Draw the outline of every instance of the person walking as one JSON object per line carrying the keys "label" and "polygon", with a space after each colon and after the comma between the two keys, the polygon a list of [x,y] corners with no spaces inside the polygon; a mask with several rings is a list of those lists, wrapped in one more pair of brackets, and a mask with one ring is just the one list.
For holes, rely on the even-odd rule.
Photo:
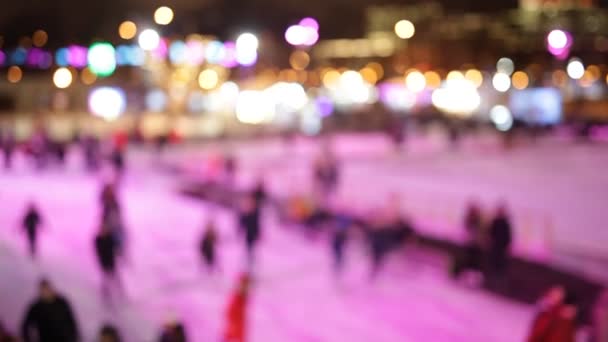
{"label": "person walking", "polygon": [[67,299],[57,293],[50,283],[46,280],[41,280],[39,287],[39,297],[29,306],[21,326],[22,338],[24,342],[75,342],[79,341],[79,333],[77,323],[71,307]]}
{"label": "person walking", "polygon": [[247,305],[249,296],[251,280],[249,274],[242,274],[239,279],[237,286],[229,302],[226,312],[226,325],[223,336],[223,342],[245,342],[247,335]]}
{"label": "person walking", "polygon": [[241,231],[244,236],[248,263],[249,267],[253,266],[255,250],[261,234],[260,221],[260,213],[261,209],[257,200],[253,193],[248,193],[241,204],[239,222]]}
{"label": "person walking", "polygon": [[102,225],[101,230],[95,239],[95,252],[103,275],[102,284],[102,294],[106,297],[110,296],[111,287],[114,285],[120,285],[119,279],[116,273],[116,260],[118,247],[115,239],[107,225]]}
{"label": "person walking", "polygon": [[216,260],[216,247],[218,236],[217,238],[217,233],[214,221],[209,221],[207,224],[201,240],[199,247],[199,251],[203,261],[208,271],[212,272],[217,269]]}
{"label": "person walking", "polygon": [[22,227],[26,235],[28,241],[29,251],[32,258],[36,258],[37,246],[37,240],[38,232],[42,223],[41,214],[36,206],[32,201],[29,205],[22,222]]}
{"label": "person walking", "polygon": [[348,239],[348,232],[352,224],[352,220],[346,214],[338,213],[335,218],[331,241],[331,248],[333,260],[333,270],[335,275],[339,275],[342,273],[344,266],[344,255],[345,249]]}
{"label": "person walking", "polygon": [[464,219],[465,241],[464,252],[462,256],[457,258],[457,259],[452,270],[452,276],[456,278],[465,270],[483,271],[483,230],[484,230],[482,213],[478,203],[471,202],[468,207]]}

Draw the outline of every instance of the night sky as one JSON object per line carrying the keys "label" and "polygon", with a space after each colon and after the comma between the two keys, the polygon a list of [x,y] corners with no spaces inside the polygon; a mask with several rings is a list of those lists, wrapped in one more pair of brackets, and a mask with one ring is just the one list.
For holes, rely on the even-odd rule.
{"label": "night sky", "polygon": [[[121,21],[128,19],[141,23],[150,22],[154,8],[166,4],[176,11],[176,19],[170,26],[163,29],[165,34],[174,34],[181,35],[192,32],[215,34],[223,38],[230,38],[243,30],[248,29],[258,32],[268,32],[280,37],[288,25],[305,16],[312,16],[320,20],[321,28],[321,36],[327,38],[338,38],[359,37],[365,32],[365,19],[364,10],[366,6],[385,4],[414,4],[417,0],[217,0],[107,0],[97,1],[67,0],[21,0],[17,1],[3,1],[0,10],[0,35],[5,37],[6,46],[15,45],[21,36],[30,35],[34,30],[41,28],[47,31],[50,37],[49,46],[54,47],[71,43],[79,43],[86,44],[95,39],[117,40],[116,28]],[[490,12],[516,8],[519,0],[440,0],[444,7],[451,13],[472,11],[481,12]],[[604,8],[608,0],[602,0],[598,3]]]}

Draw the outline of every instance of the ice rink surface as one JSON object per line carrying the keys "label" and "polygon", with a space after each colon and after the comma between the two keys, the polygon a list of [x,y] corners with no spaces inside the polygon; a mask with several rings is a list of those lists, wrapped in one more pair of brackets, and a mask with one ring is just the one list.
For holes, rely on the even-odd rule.
{"label": "ice rink surface", "polygon": [[[92,248],[93,237],[98,227],[100,176],[83,174],[75,157],[66,170],[33,171],[18,161],[18,171],[0,173],[0,318],[15,330],[28,302],[35,294],[37,279],[43,275],[49,277],[74,305],[85,337],[89,342],[104,321],[116,324],[129,341],[153,341],[163,321],[172,316],[182,320],[192,341],[217,341],[224,325],[224,311],[235,280],[244,265],[242,246],[235,233],[234,215],[177,194],[178,176],[165,172],[147,152],[135,151],[130,154],[130,168],[120,190],[129,237],[129,257],[121,272],[126,294],[115,296],[111,306],[101,300],[100,279]],[[250,341],[521,341],[524,337],[534,309],[451,281],[446,274],[447,260],[412,248],[392,256],[384,272],[375,283],[369,283],[365,250],[356,240],[349,247],[347,269],[341,281],[332,277],[329,248],[324,240],[311,241],[292,228],[281,226],[269,210],[264,216],[264,231],[257,261],[256,280],[249,309]],[[512,204],[518,231],[517,250],[555,262],[578,264],[579,250],[601,257],[608,235],[601,225],[608,215],[602,211],[608,201],[608,177],[602,170],[608,163],[608,154],[601,148],[573,145],[557,147],[545,143],[505,154],[496,150],[490,142],[487,147],[466,147],[454,153],[434,147],[432,143],[413,141],[406,153],[394,154],[382,139],[371,137],[365,144],[344,138],[335,142],[336,150],[344,164],[341,194],[356,209],[381,206],[388,193],[400,190],[404,199],[404,210],[421,222],[428,218],[427,232],[458,238],[457,223],[466,199],[474,197],[489,203],[488,210],[500,198]],[[242,171],[239,181],[244,186],[263,173],[272,192],[278,195],[305,190],[308,185],[308,166],[315,147],[303,140],[286,146],[275,142],[233,145],[229,150],[240,158]],[[221,274],[209,275],[203,271],[196,249],[204,224],[211,215],[219,221]],[[18,230],[21,216],[29,200],[38,202],[46,223],[40,239],[40,258],[35,262],[27,256],[24,236]],[[194,175],[205,168],[200,160],[227,147],[185,147],[165,156],[164,163],[177,164]],[[546,231],[552,232],[549,244]]]}

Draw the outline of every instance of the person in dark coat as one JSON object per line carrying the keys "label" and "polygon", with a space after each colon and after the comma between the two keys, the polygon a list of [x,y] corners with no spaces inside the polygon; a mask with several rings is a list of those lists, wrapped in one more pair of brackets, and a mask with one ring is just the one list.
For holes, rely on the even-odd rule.
{"label": "person in dark coat", "polygon": [[333,265],[334,273],[337,275],[341,273],[343,269],[344,265],[344,253],[348,239],[348,233],[353,223],[351,219],[347,215],[343,214],[337,214],[335,218],[335,222],[331,240],[331,248],[333,259]]}
{"label": "person in dark coat", "polygon": [[239,222],[241,231],[244,233],[248,262],[251,267],[253,263],[255,248],[260,237],[261,230],[260,227],[260,208],[253,193],[249,193],[246,197],[241,205],[241,208]]}
{"label": "person in dark coat", "polygon": [[75,317],[68,301],[62,296],[57,294],[49,282],[45,280],[41,280],[39,287],[39,298],[34,301],[29,307],[22,323],[22,337],[24,342],[56,342],[60,341],[65,342],[74,342],[79,341],[79,333]]}
{"label": "person in dark coat", "polygon": [[121,342],[121,337],[116,328],[110,325],[104,325],[100,331],[99,336],[98,342]]}
{"label": "person in dark coat", "polygon": [[164,326],[159,339],[159,342],[186,342],[187,340],[184,326],[181,323],[174,321],[168,323]]}
{"label": "person in dark coat", "polygon": [[507,270],[508,264],[509,253],[512,241],[512,227],[505,206],[501,205],[498,209],[495,216],[490,225],[489,234],[490,241],[489,252],[490,273],[495,277],[504,277]]}
{"label": "person in dark coat", "polygon": [[482,271],[483,267],[483,219],[480,207],[475,203],[470,203],[467,209],[463,222],[466,238],[463,255],[456,260],[453,270],[452,276],[457,277],[463,270],[473,270]]}
{"label": "person in dark coat", "polygon": [[30,254],[34,258],[36,255],[36,243],[39,229],[42,222],[41,216],[37,208],[33,202],[28,207],[22,223],[22,227],[27,236]]}
{"label": "person in dark coat", "polygon": [[118,278],[116,272],[116,262],[118,246],[115,239],[107,225],[102,225],[101,232],[95,237],[95,249],[98,261],[104,276],[102,287],[102,291],[105,296],[109,295],[109,287],[112,282],[118,282]]}
{"label": "person in dark coat", "polygon": [[214,271],[216,268],[216,254],[217,234],[214,222],[209,222],[204,233],[199,246],[199,251],[206,266],[209,271]]}

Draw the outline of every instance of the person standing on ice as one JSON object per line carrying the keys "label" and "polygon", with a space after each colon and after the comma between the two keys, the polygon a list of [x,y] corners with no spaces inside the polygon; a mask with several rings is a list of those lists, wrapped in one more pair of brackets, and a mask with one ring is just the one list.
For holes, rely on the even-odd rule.
{"label": "person standing on ice", "polygon": [[106,297],[110,295],[110,287],[115,284],[120,286],[120,281],[116,272],[116,260],[118,252],[118,247],[116,241],[107,225],[102,225],[101,230],[95,239],[95,250],[98,261],[103,274],[102,285],[102,294]]}
{"label": "person standing on ice", "polygon": [[38,232],[42,223],[42,219],[38,209],[34,203],[30,203],[27,210],[22,222],[22,227],[26,235],[28,242],[30,254],[33,258],[36,256],[36,250],[37,252],[36,244]]}
{"label": "person standing on ice", "polygon": [[331,242],[331,246],[333,261],[333,266],[334,274],[338,275],[341,274],[344,267],[344,254],[348,238],[348,232],[352,224],[352,220],[346,215],[339,212],[336,216],[332,234]]}
{"label": "person standing on ice", "polygon": [[247,274],[242,274],[239,279],[237,286],[229,302],[226,312],[226,325],[223,336],[222,342],[245,342],[247,339],[247,307],[251,282],[250,276]]}
{"label": "person standing on ice", "polygon": [[12,132],[8,130],[0,137],[0,141],[4,156],[4,165],[5,169],[10,169],[12,166],[14,152],[16,145],[15,138]]}
{"label": "person standing on ice", "polygon": [[326,201],[329,196],[333,194],[338,186],[339,178],[338,163],[330,148],[327,145],[323,150],[322,154],[318,156],[313,165],[313,182],[316,193],[322,201]]}
{"label": "person standing on ice", "polygon": [[23,342],[75,342],[80,341],[77,323],[69,302],[62,296],[56,293],[50,283],[46,280],[41,280],[39,287],[39,297],[29,306],[21,327]]}
{"label": "person standing on ice", "polygon": [[206,228],[201,240],[199,247],[199,251],[202,258],[208,271],[212,272],[217,269],[216,260],[216,246],[218,237],[214,221],[207,222]]}
{"label": "person standing on ice", "polygon": [[254,193],[248,193],[241,203],[239,222],[241,232],[244,234],[248,264],[251,267],[254,261],[255,248],[260,238],[261,233],[260,222],[260,215],[261,209]]}
{"label": "person standing on ice", "polygon": [[490,273],[494,281],[501,281],[506,275],[511,244],[512,242],[512,229],[510,221],[505,205],[501,204],[498,208],[489,228],[489,240],[490,238],[489,255]]}

